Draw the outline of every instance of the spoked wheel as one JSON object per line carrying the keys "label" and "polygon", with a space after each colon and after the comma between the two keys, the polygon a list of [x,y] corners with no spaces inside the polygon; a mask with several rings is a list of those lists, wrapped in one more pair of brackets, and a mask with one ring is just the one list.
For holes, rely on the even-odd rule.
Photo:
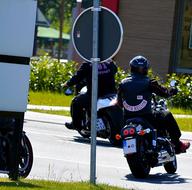
{"label": "spoked wheel", "polygon": [[32,146],[27,136],[25,134],[22,136],[21,145],[21,153],[19,163],[19,177],[21,177],[26,178],[29,174],[31,170],[33,163],[33,153]]}
{"label": "spoked wheel", "polygon": [[150,171],[151,168],[149,163],[145,151],[146,153],[146,148],[144,139],[140,138],[137,140],[139,141],[137,153],[132,154],[127,156],[126,158],[131,171],[134,177],[139,178],[145,178],[149,175]]}

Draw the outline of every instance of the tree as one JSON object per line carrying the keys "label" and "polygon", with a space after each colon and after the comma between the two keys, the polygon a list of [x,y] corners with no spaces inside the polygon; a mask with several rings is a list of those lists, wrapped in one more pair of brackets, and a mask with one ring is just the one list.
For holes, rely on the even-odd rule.
{"label": "tree", "polygon": [[[59,10],[62,3],[62,0],[38,0],[38,6],[41,10],[51,22],[53,22],[58,21],[59,15]],[[64,19],[68,19],[70,18],[72,13],[72,9],[75,5],[76,0],[64,0],[64,11],[65,9],[64,15]]]}
{"label": "tree", "polygon": [[70,17],[71,19],[72,11],[73,6],[74,8],[75,0],[38,0],[38,6],[45,15],[50,21],[53,25],[57,25],[58,22],[59,34],[60,32],[59,37],[58,54],[58,58],[59,60],[61,56],[62,42],[62,36],[64,25],[64,19],[69,20]]}

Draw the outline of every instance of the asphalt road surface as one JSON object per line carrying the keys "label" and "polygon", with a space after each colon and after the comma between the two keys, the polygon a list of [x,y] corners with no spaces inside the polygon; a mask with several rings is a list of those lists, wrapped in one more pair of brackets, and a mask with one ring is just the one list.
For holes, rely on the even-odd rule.
{"label": "asphalt road surface", "polygon": [[[44,114],[32,112],[26,112],[25,117],[24,129],[32,144],[34,153],[34,162],[32,170],[28,178],[39,179],[44,179],[60,181],[89,181],[90,177],[90,141],[84,139],[75,131],[66,129],[64,125],[65,122],[71,119],[68,117]],[[173,175],[167,174],[162,166],[151,169],[150,176],[146,179],[140,180],[136,179],[132,176],[128,166],[126,160],[123,156],[123,152],[121,148],[112,147],[107,140],[97,138],[97,156],[96,169],[97,183],[103,183],[116,186],[138,190],[166,190],[170,188],[173,190],[192,190],[192,148],[185,154],[177,155],[178,167],[177,173]],[[184,133],[182,138],[192,140],[192,133]]]}

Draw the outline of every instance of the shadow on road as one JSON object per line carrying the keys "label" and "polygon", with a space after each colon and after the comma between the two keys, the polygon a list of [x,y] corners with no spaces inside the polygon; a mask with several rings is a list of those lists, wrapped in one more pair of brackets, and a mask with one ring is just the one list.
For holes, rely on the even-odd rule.
{"label": "shadow on road", "polygon": [[[91,143],[91,139],[89,138],[84,138],[80,136],[74,136],[74,139],[73,140],[78,143],[89,144]],[[97,146],[107,147],[122,148],[120,147],[116,147],[112,145],[109,141],[105,140],[99,140],[101,139],[98,140],[97,138]]]}
{"label": "shadow on road", "polygon": [[8,181],[4,182],[1,181],[0,183],[0,187],[3,187],[1,188],[6,187],[7,188],[11,187],[20,188],[18,187],[24,188],[28,188],[26,189],[33,188],[41,188],[41,186],[32,184],[30,183],[18,181],[12,181],[6,182]]}
{"label": "shadow on road", "polygon": [[181,175],[175,174],[170,174],[164,173],[166,174],[158,173],[156,174],[152,174],[148,176],[148,177],[144,179],[140,179],[136,178],[131,174],[124,176],[128,179],[127,180],[131,181],[135,181],[148,183],[159,184],[175,184],[188,183],[187,180],[189,179],[185,178],[179,176]]}

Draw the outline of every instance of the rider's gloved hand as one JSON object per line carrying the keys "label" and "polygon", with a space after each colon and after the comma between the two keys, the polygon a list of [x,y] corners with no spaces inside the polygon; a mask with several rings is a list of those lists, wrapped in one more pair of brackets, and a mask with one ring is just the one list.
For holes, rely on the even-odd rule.
{"label": "rider's gloved hand", "polygon": [[63,85],[63,87],[68,87],[67,83],[66,81]]}

